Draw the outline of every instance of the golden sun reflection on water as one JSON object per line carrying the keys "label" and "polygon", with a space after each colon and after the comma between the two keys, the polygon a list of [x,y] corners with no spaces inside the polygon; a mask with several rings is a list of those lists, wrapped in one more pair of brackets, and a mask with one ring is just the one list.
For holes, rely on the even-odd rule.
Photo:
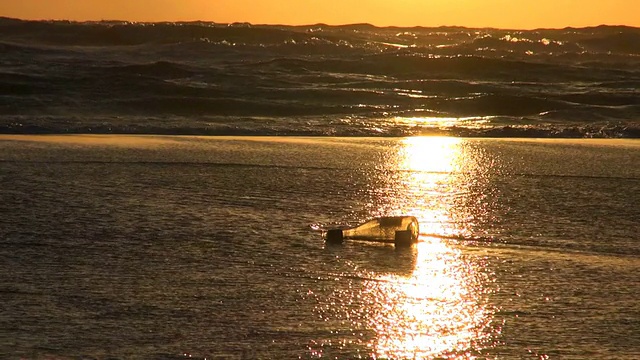
{"label": "golden sun reflection on water", "polygon": [[464,155],[462,150],[463,140],[455,138],[433,137],[418,137],[405,139],[396,159],[398,169],[405,170],[398,182],[400,196],[387,199],[392,207],[419,218],[421,229],[421,241],[417,246],[415,268],[410,275],[391,273],[375,274],[374,280],[365,282],[364,291],[368,306],[367,313],[368,327],[377,333],[368,345],[373,358],[406,358],[417,359],[437,357],[452,359],[474,358],[485,347],[490,346],[492,313],[486,301],[487,291],[484,287],[489,280],[479,259],[464,255],[461,250],[450,245],[442,238],[429,236],[425,234],[455,235],[466,232],[463,223],[455,222],[452,218],[459,209],[455,202],[449,200],[465,193],[465,177],[460,175],[460,171],[477,165],[467,163],[475,159]]}
{"label": "golden sun reflection on water", "polygon": [[369,311],[369,326],[376,332],[376,336],[369,345],[375,357],[386,358],[414,359],[431,358],[435,356],[450,358],[473,358],[473,354],[478,354],[488,342],[490,334],[487,330],[490,326],[492,313],[483,301],[482,277],[477,266],[462,259],[459,252],[450,248],[436,239],[429,239],[418,244],[418,252],[415,270],[411,276],[405,277],[393,274],[384,274],[365,284],[365,293],[372,298],[372,307]]}
{"label": "golden sun reflection on water", "polygon": [[462,140],[458,138],[438,137],[415,137],[405,139],[397,157],[398,169],[405,170],[403,179],[399,185],[404,196],[399,199],[389,199],[396,208],[401,208],[403,213],[416,216],[420,223],[421,233],[426,234],[452,235],[463,230],[456,228],[450,215],[454,208],[449,200],[462,192],[459,176],[454,178],[453,173],[461,170],[464,160],[461,150]]}

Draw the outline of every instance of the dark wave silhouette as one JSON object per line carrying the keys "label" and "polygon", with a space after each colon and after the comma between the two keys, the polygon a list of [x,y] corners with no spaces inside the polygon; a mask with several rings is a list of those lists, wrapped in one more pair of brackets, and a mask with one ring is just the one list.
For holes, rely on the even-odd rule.
{"label": "dark wave silhouette", "polygon": [[303,42],[315,39],[323,39],[336,44],[344,40],[352,43],[373,42],[391,42],[403,45],[435,46],[444,43],[451,45],[470,45],[477,47],[501,48],[515,50],[542,49],[574,51],[583,46],[599,51],[637,54],[640,29],[622,26],[605,26],[581,28],[521,30],[477,29],[458,27],[441,27],[435,28],[413,27],[406,28],[396,27],[381,28],[368,24],[355,24],[332,26],[321,24],[301,26],[255,25],[245,23],[223,24],[205,22],[149,23],[134,23],[119,21],[85,22],[55,21],[28,21],[0,17],[0,35],[62,45],[136,45],[150,43],[157,44],[187,42],[196,39],[206,39],[210,41],[224,41],[251,44],[269,44],[287,42]]}

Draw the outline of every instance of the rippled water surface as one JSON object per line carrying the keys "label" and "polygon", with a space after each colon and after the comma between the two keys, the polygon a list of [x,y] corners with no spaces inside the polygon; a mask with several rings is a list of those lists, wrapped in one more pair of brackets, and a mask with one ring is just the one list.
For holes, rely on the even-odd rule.
{"label": "rippled water surface", "polygon": [[640,28],[620,26],[524,30],[474,29],[461,27],[420,28],[377,27],[366,24],[332,26],[321,24],[302,26],[275,26],[242,24],[188,23],[162,23],[27,21],[0,18],[0,133],[31,134],[92,133],[111,134],[343,136],[395,136],[440,135],[473,137],[640,138]]}
{"label": "rippled water surface", "polygon": [[[634,359],[640,357],[639,321],[640,226],[640,143],[635,140],[499,140],[438,137],[386,138],[206,137],[146,136],[0,136],[0,353],[12,358],[117,358],[161,359],[202,358],[279,358],[476,359],[483,358]],[[325,246],[318,229],[356,223],[376,215],[415,215],[421,223],[420,243],[409,250],[360,242]]]}

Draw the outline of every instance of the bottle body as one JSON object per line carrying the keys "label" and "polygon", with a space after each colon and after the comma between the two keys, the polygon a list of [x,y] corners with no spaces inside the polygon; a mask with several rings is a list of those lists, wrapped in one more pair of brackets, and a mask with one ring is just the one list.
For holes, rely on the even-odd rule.
{"label": "bottle body", "polygon": [[334,229],[327,231],[325,237],[327,242],[340,243],[345,239],[361,240],[366,241],[393,243],[397,245],[408,245],[417,242],[419,231],[419,225],[417,219],[412,216],[393,216],[389,217],[381,217],[372,219],[357,226],[352,228],[342,229]]}

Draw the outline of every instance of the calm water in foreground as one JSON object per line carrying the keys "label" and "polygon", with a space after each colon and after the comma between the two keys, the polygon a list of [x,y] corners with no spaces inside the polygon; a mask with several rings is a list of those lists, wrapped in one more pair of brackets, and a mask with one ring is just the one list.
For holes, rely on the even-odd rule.
{"label": "calm water in foreground", "polygon": [[[640,235],[640,140],[501,140],[425,137],[372,139],[368,138],[52,136],[2,136],[0,142],[0,354],[2,358],[180,359],[185,358],[239,359],[243,358],[502,359],[636,359],[640,357]],[[409,250],[363,243],[325,246],[318,229],[338,224],[350,224],[383,214],[414,214],[421,222],[421,243]]]}

